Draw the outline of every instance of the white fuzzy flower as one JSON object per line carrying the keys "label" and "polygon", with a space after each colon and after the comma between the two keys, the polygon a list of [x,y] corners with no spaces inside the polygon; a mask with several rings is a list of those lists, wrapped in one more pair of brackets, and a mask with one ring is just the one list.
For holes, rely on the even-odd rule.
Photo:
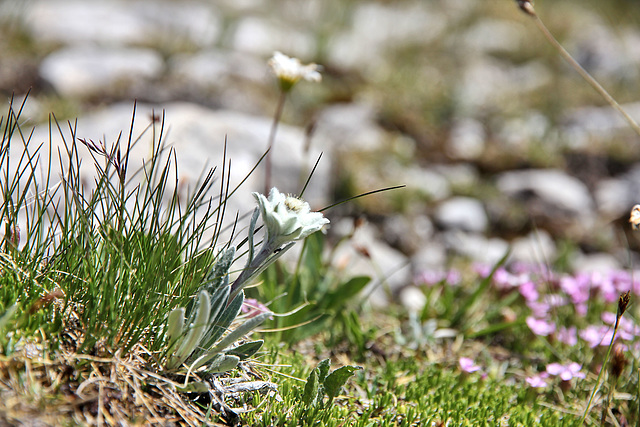
{"label": "white fuzzy flower", "polygon": [[311,212],[309,204],[302,200],[293,196],[288,196],[279,192],[276,187],[271,189],[268,198],[261,194],[257,193],[252,193],[258,202],[263,222],[267,229],[267,235],[266,244],[276,249],[289,242],[303,239],[313,233],[322,229],[329,221],[319,212]]}
{"label": "white fuzzy flower", "polygon": [[315,82],[320,82],[322,77],[319,71],[319,66],[314,63],[302,65],[299,59],[290,57],[279,52],[275,52],[273,56],[268,63],[274,73],[278,79],[282,88],[285,92],[291,89],[298,81],[302,79]]}

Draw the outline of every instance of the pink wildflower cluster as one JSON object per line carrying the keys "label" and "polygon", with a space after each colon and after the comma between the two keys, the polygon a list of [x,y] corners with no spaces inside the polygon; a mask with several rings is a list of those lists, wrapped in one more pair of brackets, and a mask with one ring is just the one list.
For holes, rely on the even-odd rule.
{"label": "pink wildflower cluster", "polygon": [[543,388],[548,386],[548,380],[552,377],[559,377],[563,382],[567,382],[574,378],[578,379],[582,379],[586,378],[586,374],[581,371],[582,365],[572,361],[571,363],[564,365],[557,363],[548,364],[545,371],[526,378],[526,381],[529,386],[535,388]]}
{"label": "pink wildflower cluster", "polygon": [[[503,292],[518,291],[531,311],[531,316],[527,317],[526,324],[535,335],[551,337],[572,347],[578,343],[578,337],[592,347],[600,345],[607,346],[611,341],[616,313],[603,313],[602,318],[604,325],[590,325],[579,331],[575,326],[567,327],[563,326],[557,327],[555,322],[550,320],[550,313],[556,308],[571,304],[578,315],[583,316],[587,314],[588,305],[594,298],[599,297],[607,303],[613,303],[618,299],[620,294],[629,290],[640,296],[640,281],[635,281],[628,271],[612,271],[607,274],[597,272],[558,276],[544,268],[533,266],[528,269],[526,265],[520,264],[507,269],[502,266],[496,270],[492,278],[492,283],[497,290]],[[622,317],[617,337],[626,341],[631,341],[640,335],[640,327],[628,318]],[[487,277],[490,272],[486,269],[477,268],[478,273]]]}
{"label": "pink wildflower cluster", "polygon": [[441,270],[426,270],[419,273],[415,279],[415,283],[424,285],[431,286],[441,283],[448,284],[446,285],[456,286],[460,284],[462,277],[459,271],[451,269],[447,271]]}

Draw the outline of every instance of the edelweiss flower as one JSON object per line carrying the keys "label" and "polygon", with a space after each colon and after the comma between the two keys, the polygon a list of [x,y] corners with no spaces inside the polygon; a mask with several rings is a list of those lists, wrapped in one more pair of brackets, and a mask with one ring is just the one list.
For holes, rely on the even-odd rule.
{"label": "edelweiss flower", "polygon": [[322,77],[319,71],[319,66],[314,63],[302,65],[299,59],[289,57],[279,52],[275,52],[273,56],[268,63],[271,68],[278,79],[281,87],[284,92],[288,92],[298,81],[302,79],[315,82],[320,82]]}
{"label": "edelweiss flower", "polygon": [[293,196],[287,196],[279,192],[276,188],[272,188],[268,198],[261,194],[257,193],[252,193],[258,202],[263,222],[267,229],[267,236],[265,244],[271,246],[276,249],[289,242],[303,239],[313,233],[322,229],[322,227],[330,222],[319,212],[311,212],[309,204],[302,200]]}

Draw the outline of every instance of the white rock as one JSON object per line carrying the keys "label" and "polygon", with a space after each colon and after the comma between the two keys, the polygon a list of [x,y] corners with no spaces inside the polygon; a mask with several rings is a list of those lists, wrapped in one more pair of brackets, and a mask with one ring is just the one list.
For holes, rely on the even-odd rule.
{"label": "white rock", "polygon": [[[611,139],[616,133],[624,133],[631,134],[633,131],[623,117],[616,111],[612,107],[580,107],[569,111],[566,115],[565,124],[562,128],[563,140],[571,147],[576,149],[589,147],[593,139],[606,141]],[[640,121],[640,102],[623,104],[622,107],[635,121]]]}
{"label": "white rock", "polygon": [[59,94],[69,97],[86,96],[99,92],[112,90],[112,86],[120,84],[128,85],[139,80],[151,79],[160,75],[164,68],[163,59],[156,51],[150,49],[134,48],[100,48],[87,45],[83,46],[66,48],[55,52],[46,57],[41,63],[40,70],[41,77],[52,85]]}
{"label": "white rock", "polygon": [[509,148],[514,148],[526,150],[534,144],[540,145],[544,143],[550,128],[550,123],[546,116],[537,111],[532,111],[523,114],[516,118],[504,120],[498,132],[499,140]]}
{"label": "white rock", "polygon": [[549,234],[543,230],[537,230],[526,236],[517,239],[512,242],[510,261],[520,261],[528,264],[537,265],[546,265],[555,261],[557,254],[557,249],[555,243]]}
{"label": "white rock", "polygon": [[[469,50],[469,54],[481,55],[488,53],[511,53],[521,48],[525,39],[526,29],[523,25],[512,21],[484,18],[475,23],[462,34],[464,48]],[[460,37],[459,33],[454,37]]]}
{"label": "white rock", "polygon": [[427,215],[418,215],[414,217],[406,215],[396,215],[386,218],[382,227],[384,241],[401,250],[405,253],[413,253],[423,246],[424,242],[428,241],[433,237],[434,231],[434,227],[431,221]]}
{"label": "white rock", "polygon": [[303,60],[311,56],[315,53],[315,42],[312,36],[301,31],[296,30],[279,22],[270,22],[265,19],[256,17],[247,17],[240,20],[235,29],[232,44],[233,49],[258,55],[262,55],[266,58],[270,57],[274,51],[280,51],[287,55],[297,57]]}
{"label": "white rock", "polygon": [[586,254],[578,253],[571,261],[572,269],[576,272],[584,272],[586,273],[597,272],[605,274],[614,271],[619,271],[622,267],[620,263],[615,256],[606,253]]}
{"label": "white rock", "polygon": [[594,191],[594,196],[599,212],[607,218],[617,218],[630,212],[630,208],[634,203],[629,186],[625,180],[621,179],[612,178],[602,180],[596,183]]}
{"label": "white rock", "polygon": [[[351,241],[337,247],[333,257],[335,267],[348,271],[348,275],[366,275],[372,277],[373,281],[363,290],[363,295],[369,296],[368,301],[375,307],[388,307],[390,294],[394,294],[407,285],[411,279],[409,260],[402,254],[377,238],[377,232],[371,224],[365,224],[357,229]],[[368,253],[370,258],[363,255],[361,249],[365,249]],[[350,227],[347,223],[346,228]]]}
{"label": "white rock", "polygon": [[447,17],[427,3],[422,2],[418,4],[395,4],[363,3],[358,5],[352,17],[351,29],[335,34],[329,41],[329,57],[332,63],[345,68],[359,68],[366,74],[376,74],[378,69],[384,65],[385,51],[409,43],[419,43],[426,44],[440,36],[446,28]]}
{"label": "white rock", "polygon": [[267,66],[264,59],[244,53],[218,50],[207,50],[192,54],[185,53],[176,55],[170,59],[171,74],[189,84],[194,84],[206,87],[224,87],[230,84],[234,79],[238,78],[256,83],[264,83],[267,79]]}
{"label": "white rock", "polygon": [[441,174],[433,170],[415,165],[412,165],[399,170],[397,174],[398,178],[398,182],[402,182],[411,190],[416,190],[424,196],[433,201],[443,200],[451,195],[451,189],[449,183]]}
{"label": "white rock", "polygon": [[475,261],[490,265],[494,265],[504,257],[509,249],[508,243],[501,239],[497,238],[487,238],[479,234],[473,233],[468,233],[457,230],[443,233],[444,240],[450,250],[456,253],[467,257]]}
{"label": "white rock", "polygon": [[533,193],[545,202],[557,208],[585,217],[593,216],[593,201],[586,185],[579,180],[559,170],[549,169],[550,170],[532,169],[527,170],[507,172],[500,175],[497,181],[498,189],[510,197],[516,197],[524,193]]}
{"label": "white rock", "polygon": [[468,197],[456,197],[447,200],[439,205],[436,210],[435,216],[437,223],[447,229],[458,229],[467,231],[482,232],[488,227],[488,219],[482,203],[476,199]]}
{"label": "white rock", "polygon": [[446,179],[451,187],[456,188],[466,188],[475,187],[479,180],[479,173],[476,166],[471,163],[459,163],[455,164],[440,164],[431,166],[431,169],[440,174]]}
{"label": "white rock", "polygon": [[504,109],[505,104],[513,102],[514,97],[535,90],[539,89],[551,81],[552,75],[545,65],[537,61],[533,61],[515,66],[503,61],[486,58],[477,58],[471,60],[464,69],[461,79],[455,86],[455,99],[462,113],[468,115],[474,115],[480,111],[485,111],[489,107]]}
{"label": "white rock", "polygon": [[384,131],[375,122],[375,111],[372,106],[361,103],[351,103],[347,104],[336,104],[329,106],[321,111],[318,116],[316,126],[316,135],[322,136],[330,142],[332,147],[341,150],[347,150],[372,151],[381,148],[387,138]]}
{"label": "white rock", "polygon": [[[183,103],[173,103],[165,106],[166,120],[164,131],[164,139],[166,146],[175,149],[177,166],[176,178],[181,189],[192,189],[203,171],[218,166],[216,177],[220,179],[224,145],[227,140],[227,161],[231,163],[230,189],[241,182],[254,166],[266,149],[267,140],[271,126],[271,118],[250,115],[224,110],[211,110],[193,104]],[[308,158],[303,147],[304,130],[282,124],[278,129],[277,142],[273,151],[273,167],[272,184],[284,192],[298,193],[302,185],[300,180],[319,151],[312,150]],[[109,148],[122,132],[121,143],[126,147],[133,108],[131,103],[121,103],[78,118],[76,136],[87,140],[102,141],[106,138],[106,144]],[[254,208],[255,202],[251,195],[252,191],[264,192],[264,168],[258,168],[231,199],[226,213],[231,219],[237,211],[242,215]],[[326,152],[304,196],[314,210],[326,205],[329,190],[331,154]],[[152,131],[148,129],[132,149],[129,164],[129,175],[141,167],[142,163],[150,155]],[[152,111],[157,115],[162,116],[162,107],[138,104],[133,137],[138,137],[149,124]],[[89,151],[78,142],[78,153],[83,163],[83,181],[90,184],[96,172]],[[32,148],[45,141],[40,153],[46,160],[49,146],[49,130],[47,125],[39,125],[31,138]],[[54,153],[63,148],[63,140],[55,128],[52,135],[52,149]],[[51,171],[54,185],[62,171],[54,157]],[[17,141],[12,144],[12,157],[18,158],[23,149]],[[61,123],[64,137],[69,144],[73,140],[67,126]],[[170,178],[169,189],[174,185]],[[156,133],[161,130],[158,123]]]}
{"label": "white rock", "polygon": [[102,45],[113,45],[156,43],[163,40],[165,45],[184,39],[199,46],[211,45],[219,35],[221,28],[221,19],[213,4],[193,1],[174,2],[158,0],[152,1],[130,1],[120,0],[98,1],[72,0],[38,0],[30,2],[24,11],[24,20],[29,31],[36,40],[48,42],[59,42],[68,44],[92,42]]}
{"label": "white rock", "polygon": [[479,158],[483,154],[485,147],[485,140],[486,136],[483,125],[479,121],[469,118],[457,121],[452,127],[448,144],[448,152],[453,158],[465,160],[471,160]]}
{"label": "white rock", "polygon": [[446,264],[447,256],[445,247],[436,239],[432,239],[430,240],[424,241],[417,253],[412,256],[411,260],[414,271],[439,270]]}

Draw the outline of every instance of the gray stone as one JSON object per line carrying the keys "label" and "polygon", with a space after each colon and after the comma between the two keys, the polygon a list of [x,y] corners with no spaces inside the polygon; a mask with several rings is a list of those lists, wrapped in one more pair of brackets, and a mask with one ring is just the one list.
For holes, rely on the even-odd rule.
{"label": "gray stone", "polygon": [[280,51],[287,55],[297,57],[302,59],[310,57],[315,53],[315,40],[311,35],[285,25],[281,22],[270,21],[266,19],[250,16],[240,20],[236,25],[232,43],[232,48],[239,51],[270,57],[274,51]]}
{"label": "gray stone", "polygon": [[334,104],[323,109],[318,115],[316,126],[316,135],[323,136],[331,143],[332,147],[342,151],[346,150],[371,151],[382,148],[387,137],[385,133],[377,124],[375,120],[375,111],[372,106],[361,103],[351,103],[347,104]]}
{"label": "gray stone", "polygon": [[509,249],[509,244],[504,240],[497,238],[487,238],[481,234],[464,232],[459,230],[455,230],[443,233],[443,237],[448,249],[454,253],[467,257],[472,260],[490,265],[494,265],[504,257]]}
{"label": "gray stone", "polygon": [[613,255],[604,253],[586,254],[578,253],[571,261],[571,266],[574,271],[579,272],[587,272],[585,273],[597,272],[605,274],[614,271],[622,270],[622,265]]}
{"label": "gray stone", "polygon": [[510,261],[518,261],[534,265],[546,265],[555,261],[557,254],[557,249],[555,243],[549,233],[543,230],[537,230],[526,236],[515,239],[512,243]]}
{"label": "gray stone", "polygon": [[433,170],[415,165],[406,167],[398,168],[396,175],[397,177],[396,182],[401,182],[405,184],[408,190],[412,190],[416,191],[421,195],[433,201],[437,201],[442,200],[450,196],[451,190],[449,183],[441,174]]}
{"label": "gray stone", "polygon": [[442,243],[436,238],[424,241],[416,253],[411,258],[412,267],[414,271],[441,270],[446,265],[447,259],[446,249]]}
{"label": "gray stone", "polygon": [[607,219],[614,219],[629,213],[630,209],[634,202],[628,182],[623,179],[612,178],[601,180],[596,183],[594,191],[594,198],[600,214]]}
{"label": "gray stone", "polygon": [[[352,238],[345,243],[337,247],[332,258],[336,269],[348,271],[348,275],[364,275],[372,277],[373,281],[362,291],[368,298],[368,302],[375,307],[383,308],[388,306],[391,296],[395,295],[411,281],[410,263],[407,257],[378,239],[377,232],[371,224],[364,224],[356,230]],[[352,220],[346,219],[337,224],[333,225],[332,233],[339,230],[350,232],[352,228]]]}
{"label": "gray stone", "polygon": [[404,44],[415,43],[426,44],[440,36],[447,27],[447,17],[427,3],[422,2],[418,4],[395,4],[365,3],[359,4],[353,14],[350,28],[333,36],[329,42],[329,57],[332,63],[340,67],[359,69],[367,75],[371,76],[388,69],[385,59],[387,50],[396,49]]}
{"label": "gray stone", "polygon": [[[546,116],[536,110],[524,113],[519,116],[519,117],[502,121],[502,125],[498,131],[499,139],[508,149],[518,149],[525,153],[535,143],[539,148],[541,144],[552,145],[548,143],[548,134],[550,127],[550,123]],[[555,147],[549,147],[550,150]]]}
{"label": "gray stone", "polygon": [[475,188],[480,181],[480,177],[476,166],[472,163],[458,163],[454,164],[444,164],[432,165],[431,169],[444,177],[452,188],[459,189],[459,188],[466,189]]}
{"label": "gray stone", "polygon": [[170,60],[170,68],[172,76],[182,81],[186,84],[194,84],[199,86],[223,88],[231,84],[237,79],[249,81],[256,83],[264,83],[267,79],[267,63],[264,58],[232,51],[215,50],[211,49],[193,54],[184,53],[173,56]]}
{"label": "gray stone", "polygon": [[485,147],[485,133],[483,125],[479,121],[469,118],[456,121],[451,130],[450,137],[448,143],[448,152],[451,157],[463,160],[472,160],[477,159],[483,154]]}
{"label": "gray stone", "polygon": [[500,175],[497,180],[498,189],[511,198],[533,193],[543,201],[554,207],[582,217],[589,217],[593,215],[593,201],[586,185],[576,178],[568,175],[563,171],[552,169],[532,169],[527,170],[507,172]]}
{"label": "gray stone", "polygon": [[417,251],[428,241],[434,236],[434,227],[430,219],[425,215],[418,215],[414,217],[406,215],[394,215],[386,219],[382,227],[384,241],[401,250],[405,253],[413,253]]}
{"label": "gray stone", "polygon": [[[579,107],[569,111],[566,115],[561,131],[563,141],[570,147],[574,149],[584,149],[592,146],[594,141],[607,141],[618,134],[627,134],[631,135],[633,132],[626,120],[616,111],[611,107],[597,107],[590,106],[586,107]],[[640,102],[635,102],[622,105],[623,109],[636,121],[640,121]]]}
{"label": "gray stone", "polygon": [[464,47],[471,55],[498,54],[512,53],[520,49],[525,41],[525,29],[522,24],[513,21],[485,18],[477,22],[461,34],[463,38],[462,43]]}
{"label": "gray stone", "polygon": [[92,42],[102,45],[119,46],[127,44],[152,44],[162,42],[166,47],[181,40],[201,46],[209,45],[215,42],[221,30],[221,18],[212,3],[189,1],[176,2],[157,0],[126,1],[122,0],[96,1],[74,0],[37,0],[29,2],[29,6],[24,11],[24,21],[33,37],[39,41],[70,44]]}
{"label": "gray stone", "polygon": [[440,204],[437,208],[435,214],[436,222],[446,229],[457,229],[476,232],[482,232],[488,227],[488,219],[482,203],[476,199],[468,197],[454,197]]}
{"label": "gray stone", "polygon": [[112,92],[114,86],[126,87],[137,81],[151,79],[160,75],[164,69],[163,58],[155,51],[150,49],[134,48],[99,48],[87,45],[67,48],[55,52],[46,57],[41,64],[40,69],[41,77],[50,83],[59,94],[69,97],[82,97],[104,92]]}
{"label": "gray stone", "polygon": [[518,65],[512,65],[505,61],[487,58],[477,58],[472,60],[464,67],[462,76],[455,86],[455,99],[458,104],[462,114],[475,115],[494,107],[501,110],[515,97],[539,89],[551,81],[552,75],[545,65],[537,61],[532,61]]}
{"label": "gray stone", "polygon": [[[231,111],[213,110],[187,103],[174,103],[165,105],[166,119],[164,130],[164,141],[167,147],[175,149],[178,185],[182,189],[193,189],[202,173],[210,168],[221,167],[224,145],[227,140],[227,161],[231,163],[230,189],[232,189],[242,181],[265,151],[271,124],[271,118],[249,115]],[[302,186],[301,177],[305,175],[319,151],[312,150],[307,154],[303,146],[304,130],[282,124],[278,130],[276,144],[273,150],[273,166],[272,185],[287,193],[298,193]],[[79,138],[96,141],[105,141],[109,148],[122,132],[122,143],[126,146],[133,108],[131,103],[121,103],[78,118],[75,134]],[[139,142],[133,147],[130,157],[130,175],[140,167],[151,151],[152,130],[145,130],[149,124],[152,111],[158,116],[162,116],[162,107],[138,104],[133,134],[134,138],[142,135]],[[237,210],[242,216],[256,206],[251,191],[264,192],[264,167],[259,167],[247,180],[242,187],[231,199],[227,212],[232,218]],[[317,210],[326,204],[329,190],[331,154],[326,153],[303,197]],[[78,143],[78,152],[83,164],[82,180],[90,185],[96,173],[90,153]],[[40,152],[44,159],[48,154],[49,130],[47,125],[41,125],[36,128],[31,139],[33,145],[45,142]],[[62,138],[55,128],[52,135],[52,148],[55,154],[59,148],[64,150]],[[54,156],[52,174],[55,182],[62,172]],[[68,144],[73,140],[67,126],[62,122],[63,135]],[[18,156],[23,148],[16,142],[12,147],[12,156]],[[160,131],[160,124],[156,125],[156,134]],[[218,168],[217,179],[223,172]]]}

